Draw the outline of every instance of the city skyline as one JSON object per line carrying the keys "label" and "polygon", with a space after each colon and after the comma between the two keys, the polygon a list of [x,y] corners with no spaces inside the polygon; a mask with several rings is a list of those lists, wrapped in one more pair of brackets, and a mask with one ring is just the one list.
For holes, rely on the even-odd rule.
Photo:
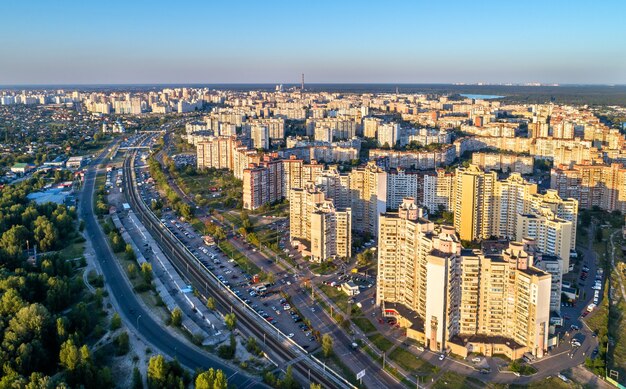
{"label": "city skyline", "polygon": [[10,2],[0,5],[7,31],[20,32],[0,37],[0,85],[235,83],[297,83],[302,72],[308,83],[507,83],[626,84],[626,56],[620,48],[626,36],[626,30],[618,19],[626,9],[626,5],[615,1],[592,7],[580,2],[505,4],[487,1],[478,4],[453,2],[444,5],[428,3],[400,3],[392,7],[368,2],[354,2],[306,4],[279,2],[263,5],[251,2],[206,4],[190,1],[176,8],[166,6],[164,2],[111,2],[108,8],[72,1],[58,3],[32,2],[26,3]]}

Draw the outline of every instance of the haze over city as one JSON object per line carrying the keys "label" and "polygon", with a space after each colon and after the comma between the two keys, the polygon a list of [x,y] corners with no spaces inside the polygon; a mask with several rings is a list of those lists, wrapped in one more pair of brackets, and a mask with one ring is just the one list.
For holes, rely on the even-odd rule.
{"label": "haze over city", "polygon": [[33,84],[258,83],[299,82],[299,73],[305,73],[310,83],[452,83],[456,82],[614,84],[626,83],[626,29],[623,22],[626,6],[623,1],[527,1],[523,2],[481,1],[408,1],[388,3],[371,1],[262,1],[215,2],[193,1],[174,3],[167,1],[109,1],[105,3],[63,0],[54,2],[38,1],[3,1],[0,7],[5,33],[0,36],[0,85]]}

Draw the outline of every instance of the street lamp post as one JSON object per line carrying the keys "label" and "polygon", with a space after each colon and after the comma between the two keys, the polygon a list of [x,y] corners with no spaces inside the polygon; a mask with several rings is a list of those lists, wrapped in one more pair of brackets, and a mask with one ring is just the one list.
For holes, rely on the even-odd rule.
{"label": "street lamp post", "polygon": [[143,315],[139,314],[136,320],[136,327],[139,331],[139,320],[142,316]]}

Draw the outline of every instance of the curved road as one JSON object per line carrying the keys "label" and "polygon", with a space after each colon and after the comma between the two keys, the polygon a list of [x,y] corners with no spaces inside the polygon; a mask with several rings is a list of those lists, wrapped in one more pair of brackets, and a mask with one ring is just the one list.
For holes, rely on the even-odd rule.
{"label": "curved road", "polygon": [[105,151],[95,160],[89,166],[85,175],[84,188],[81,195],[79,214],[85,225],[85,229],[90,238],[112,298],[116,300],[120,315],[125,319],[127,325],[132,327],[160,351],[176,359],[182,364],[192,369],[200,368],[207,369],[211,367],[223,370],[228,377],[229,382],[240,388],[268,388],[253,378],[246,376],[212,356],[204,353],[188,343],[180,340],[163,328],[164,324],[154,320],[151,315],[138,300],[117,263],[113,258],[113,254],[104,234],[97,221],[93,209],[93,197],[97,167],[107,151]]}

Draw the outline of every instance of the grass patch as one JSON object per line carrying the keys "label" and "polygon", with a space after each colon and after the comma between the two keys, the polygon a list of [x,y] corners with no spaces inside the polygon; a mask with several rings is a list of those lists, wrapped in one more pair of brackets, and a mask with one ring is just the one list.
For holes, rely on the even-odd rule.
{"label": "grass patch", "polygon": [[348,309],[348,301],[349,297],[342,291],[337,288],[327,285],[323,284],[318,286],[325,295],[333,301],[339,308],[342,312],[346,313]]}
{"label": "grass patch", "polygon": [[424,375],[424,376],[432,373],[434,366],[427,362],[418,358],[418,357],[406,350],[400,347],[398,347],[389,354],[389,358],[395,362],[401,367],[406,370],[410,372],[421,376]]}
{"label": "grass patch", "polygon": [[83,255],[85,247],[85,242],[75,242],[60,250],[58,253],[61,258],[65,260],[69,260],[79,258]]}
{"label": "grass patch", "polygon": [[332,262],[321,262],[323,263],[318,263],[310,264],[310,270],[315,274],[325,275],[329,274],[334,273],[337,269],[336,265]]}
{"label": "grass patch", "polygon": [[371,332],[376,331],[376,327],[366,318],[355,318],[351,320],[353,321],[353,323],[358,327],[366,334]]}
{"label": "grass patch", "polygon": [[442,388],[484,388],[488,386],[485,383],[475,378],[471,377],[464,376],[450,371],[446,371],[440,376],[432,387],[437,389]]}
{"label": "grass patch", "polygon": [[259,274],[261,273],[261,269],[257,266],[234,247],[230,242],[222,241],[218,243],[220,248],[230,258],[234,259],[241,269],[250,275]]}
{"label": "grass patch", "polygon": [[368,336],[368,339],[380,350],[384,352],[388,351],[392,346],[393,348],[393,342],[390,341],[380,334],[373,334],[375,335]]}
{"label": "grass patch", "polygon": [[567,383],[556,377],[548,377],[548,378],[525,385],[517,385],[513,384],[508,387],[511,389],[565,389],[576,388],[581,387],[571,381]]}

